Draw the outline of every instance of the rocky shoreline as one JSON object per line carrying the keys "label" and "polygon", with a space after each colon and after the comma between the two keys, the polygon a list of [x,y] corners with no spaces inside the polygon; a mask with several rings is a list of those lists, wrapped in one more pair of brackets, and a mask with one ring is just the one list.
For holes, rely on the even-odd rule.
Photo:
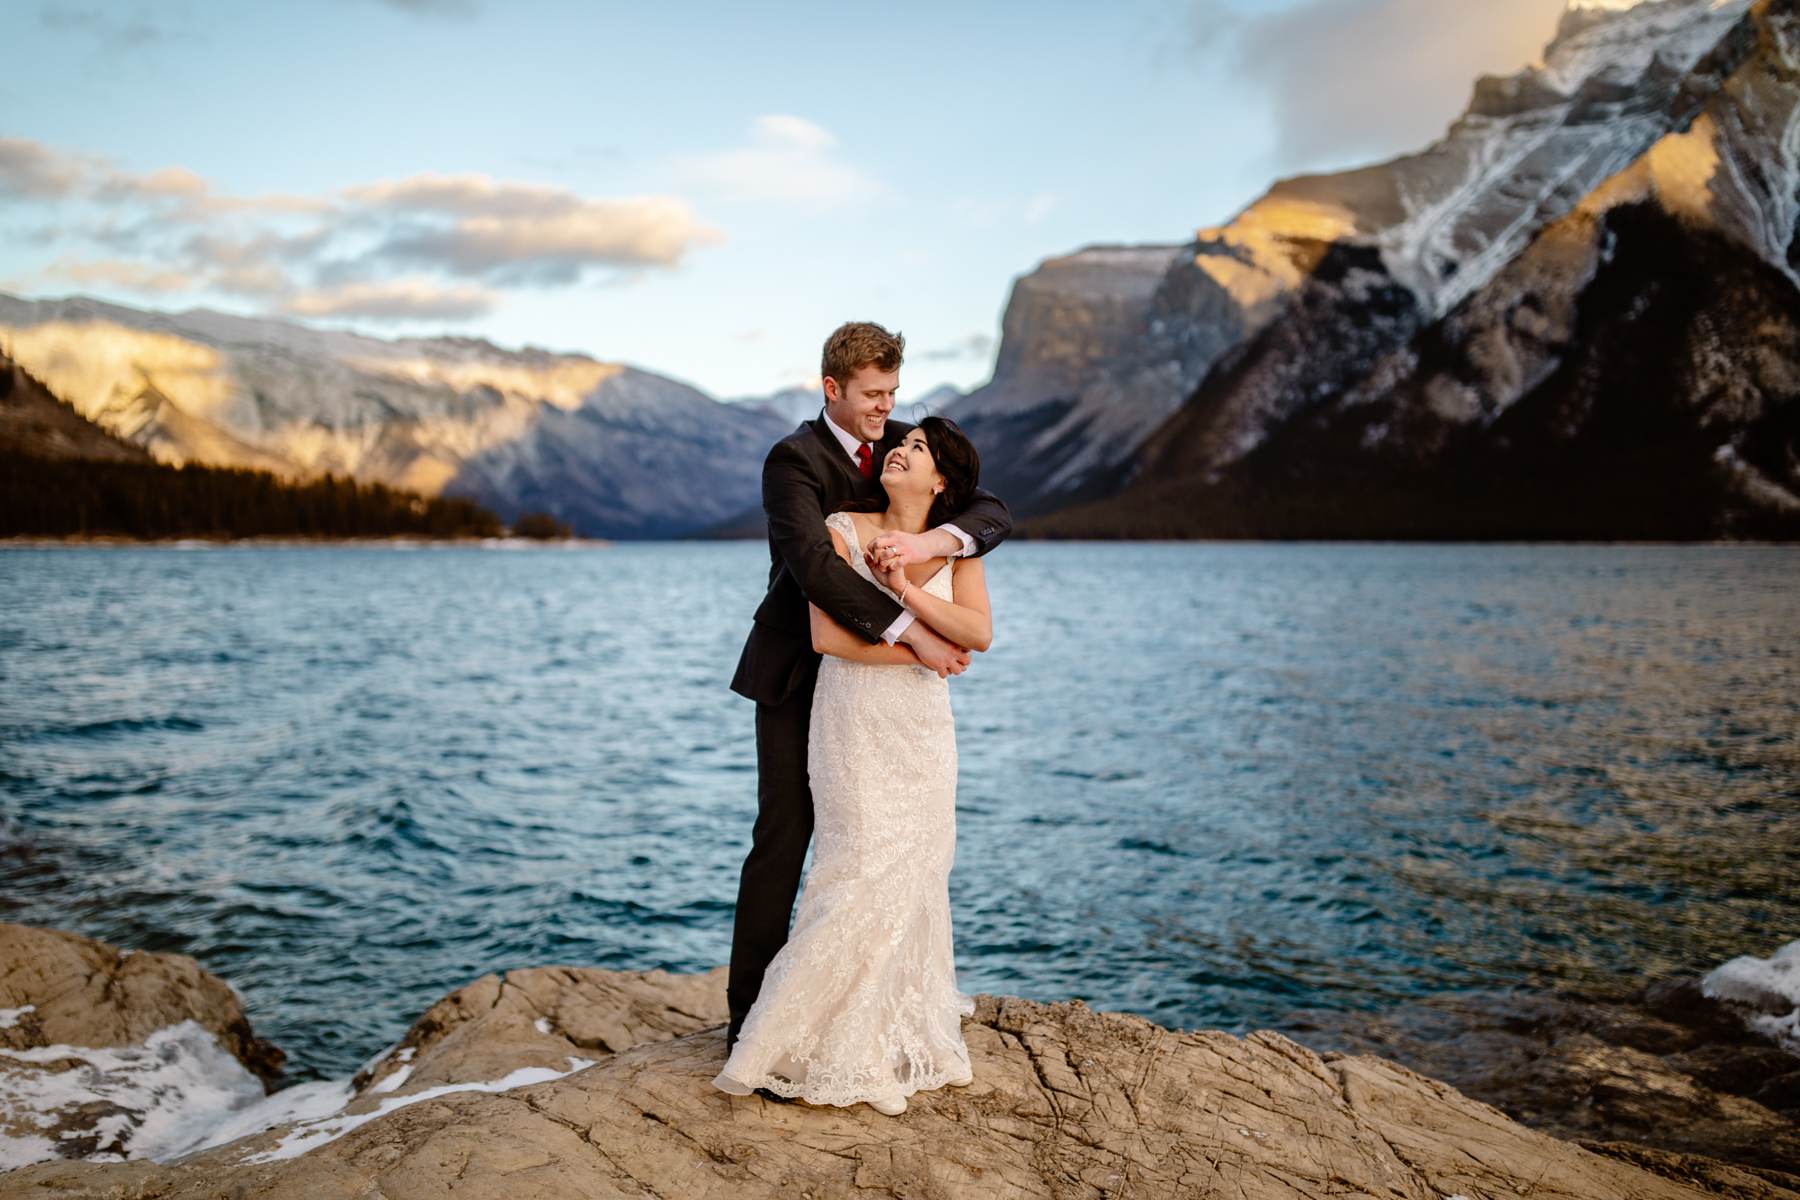
{"label": "rocky shoreline", "polygon": [[1800,1058],[1746,1027],[1738,1012],[1705,995],[1698,979],[1666,979],[1614,994],[1514,991],[1440,995],[1378,1015],[1333,1013],[1295,1014],[1282,1028],[1318,1049],[1388,1057],[1449,1084],[1544,1133],[1581,1142],[1632,1143],[1662,1151],[1702,1154],[1741,1165],[1800,1176]]}
{"label": "rocky shoreline", "polygon": [[[37,1140],[40,1160],[0,1173],[0,1197],[71,1198],[578,1196],[1268,1197],[1539,1198],[1657,1200],[1713,1196],[1800,1200],[1800,1175],[1632,1141],[1558,1139],[1424,1074],[1370,1053],[1316,1052],[1277,1032],[1169,1031],[1139,1017],[984,995],[966,1026],[976,1084],[918,1096],[903,1117],[724,1096],[708,1084],[723,1055],[724,969],[693,975],[550,966],[486,975],[444,997],[347,1081],[274,1090],[283,1054],[253,1034],[233,991],[187,956],[130,951],[64,932],[0,923],[0,1152]],[[78,1077],[98,1086],[101,1055],[152,1042],[189,1021],[240,1082],[231,1110],[187,1131],[197,1148],[156,1158],[126,1157],[168,1117],[53,1083]],[[1772,1133],[1788,1117],[1747,1097],[1734,1098]],[[1393,1028],[1371,1027],[1370,1038],[1403,1048]],[[24,1101],[61,1094],[62,1106]]]}

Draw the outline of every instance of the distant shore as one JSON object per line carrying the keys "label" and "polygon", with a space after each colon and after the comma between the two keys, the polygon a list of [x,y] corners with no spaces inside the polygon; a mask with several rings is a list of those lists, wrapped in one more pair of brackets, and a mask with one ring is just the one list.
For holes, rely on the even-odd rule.
{"label": "distant shore", "polygon": [[356,537],[250,536],[240,537],[183,537],[144,539],[120,536],[94,535],[63,537],[24,536],[0,538],[0,549],[87,548],[94,547],[111,548],[226,549],[237,547],[326,547],[359,546],[395,548],[468,547],[502,550],[545,548],[576,550],[609,548],[616,544],[612,540],[583,538],[547,539],[504,537],[455,537],[433,538],[400,535]]}

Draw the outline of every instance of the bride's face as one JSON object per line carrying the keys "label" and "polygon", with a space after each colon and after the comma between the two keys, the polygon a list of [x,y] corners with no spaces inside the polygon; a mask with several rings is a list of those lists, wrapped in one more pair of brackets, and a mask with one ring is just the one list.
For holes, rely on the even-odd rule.
{"label": "bride's face", "polygon": [[937,470],[924,434],[916,428],[907,434],[903,441],[885,456],[880,480],[891,498],[922,497],[928,500],[944,489],[944,480]]}

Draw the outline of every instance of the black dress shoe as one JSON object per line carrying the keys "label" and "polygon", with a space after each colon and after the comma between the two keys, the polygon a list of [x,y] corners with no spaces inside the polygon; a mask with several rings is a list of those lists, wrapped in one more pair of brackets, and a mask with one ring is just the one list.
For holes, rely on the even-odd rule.
{"label": "black dress shoe", "polygon": [[772,1102],[789,1104],[798,1102],[799,1097],[790,1097],[781,1095],[765,1087],[754,1088],[754,1094],[761,1098]]}

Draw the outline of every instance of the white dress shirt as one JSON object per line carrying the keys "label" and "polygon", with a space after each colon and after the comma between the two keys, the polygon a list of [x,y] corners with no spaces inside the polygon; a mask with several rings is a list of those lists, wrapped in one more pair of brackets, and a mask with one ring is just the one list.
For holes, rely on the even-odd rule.
{"label": "white dress shirt", "polygon": [[[828,411],[822,408],[821,413],[828,428],[835,436],[860,473],[861,469],[857,451],[862,442],[853,435],[842,429],[830,417]],[[882,634],[883,641],[893,645],[915,619],[910,611],[904,610]],[[955,525],[947,523],[938,528],[949,532],[958,539],[962,548],[952,558],[973,554],[975,547],[972,537]],[[861,547],[852,547],[852,552],[860,552]]]}

